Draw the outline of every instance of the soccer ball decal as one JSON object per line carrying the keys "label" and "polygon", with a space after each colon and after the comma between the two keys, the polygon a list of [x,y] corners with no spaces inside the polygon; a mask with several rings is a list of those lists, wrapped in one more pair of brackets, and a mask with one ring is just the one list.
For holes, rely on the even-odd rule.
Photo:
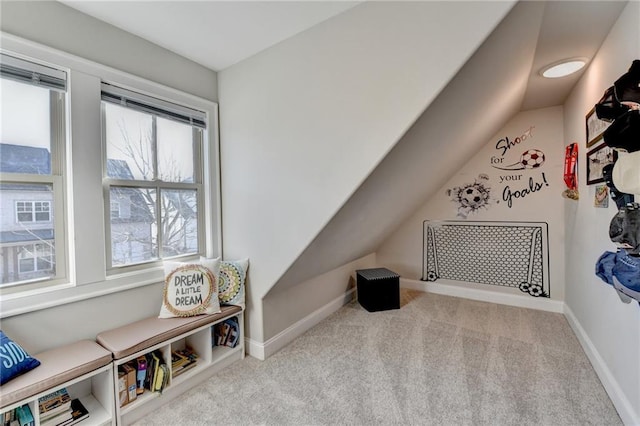
{"label": "soccer ball decal", "polygon": [[490,188],[488,184],[488,175],[481,174],[473,183],[466,184],[460,187],[455,187],[446,191],[448,196],[449,195],[453,201],[458,204],[458,216],[465,219],[469,213],[474,212],[481,208],[487,207],[490,202]]}
{"label": "soccer ball decal", "polygon": [[538,168],[543,164],[545,160],[545,156],[543,152],[536,149],[532,149],[527,151],[522,154],[520,162],[525,168],[529,169]]}
{"label": "soccer ball decal", "polygon": [[473,209],[476,209],[485,204],[489,196],[489,194],[484,187],[474,184],[475,185],[468,186],[462,189],[459,194],[460,204],[465,207],[469,207]]}
{"label": "soccer ball decal", "polygon": [[541,285],[537,284],[531,284],[527,282],[522,282],[518,287],[521,291],[530,295],[534,297],[549,297],[548,295]]}
{"label": "soccer ball decal", "polygon": [[521,156],[519,161],[510,165],[503,166],[499,166],[492,164],[493,167],[502,170],[517,170],[534,169],[539,167],[543,165],[545,161],[545,154],[541,151],[537,149],[531,149],[524,152]]}

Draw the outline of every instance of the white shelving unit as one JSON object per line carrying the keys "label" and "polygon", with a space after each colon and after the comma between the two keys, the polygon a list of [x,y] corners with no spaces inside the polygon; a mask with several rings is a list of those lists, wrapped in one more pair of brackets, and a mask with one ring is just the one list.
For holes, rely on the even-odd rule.
{"label": "white shelving unit", "polygon": [[35,395],[2,408],[2,420],[5,414],[18,407],[28,404],[34,418],[35,426],[39,426],[40,422],[38,404],[38,399],[62,388],[66,388],[72,399],[78,398],[89,412],[89,417],[81,422],[83,426],[92,426],[115,425],[116,423],[113,394],[114,383],[113,382],[113,365],[109,364],[100,368]]}
{"label": "white shelving unit", "polygon": [[[245,355],[244,336],[244,317],[243,312],[237,312],[221,319],[216,322],[191,330],[176,337],[145,349],[123,358],[115,360],[112,373],[114,386],[111,391],[116,402],[115,415],[117,425],[123,425],[130,424],[189,389],[200,383],[237,360],[243,359]],[[139,356],[148,354],[157,350],[161,352],[165,363],[171,371],[171,352],[185,347],[189,347],[198,354],[197,365],[174,378],[172,372],[167,385],[162,393],[145,390],[143,394],[137,395],[135,400],[121,407],[119,406],[118,389],[118,367],[131,361],[135,361]],[[215,325],[229,318],[234,318],[238,319],[240,335],[237,346],[233,348],[213,346],[213,329]]]}

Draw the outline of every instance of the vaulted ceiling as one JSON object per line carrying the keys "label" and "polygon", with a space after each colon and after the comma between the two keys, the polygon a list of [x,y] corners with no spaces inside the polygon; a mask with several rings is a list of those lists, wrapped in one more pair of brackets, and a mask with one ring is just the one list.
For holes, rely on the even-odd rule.
{"label": "vaulted ceiling", "polygon": [[[150,41],[216,71],[224,69],[361,3],[361,1],[182,1],[93,1],[59,0],[64,4]],[[546,1],[544,15],[538,19],[539,32],[528,77],[527,89],[523,101],[523,110],[561,104],[582,73],[550,82],[539,75],[539,70],[547,64],[570,57],[592,58],[611,26],[612,18],[617,16],[626,2],[615,1]],[[508,66],[504,63],[495,63],[496,68]]]}

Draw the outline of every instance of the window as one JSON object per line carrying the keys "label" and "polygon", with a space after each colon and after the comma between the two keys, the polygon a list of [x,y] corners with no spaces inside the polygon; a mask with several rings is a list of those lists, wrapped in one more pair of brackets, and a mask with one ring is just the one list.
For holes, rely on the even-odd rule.
{"label": "window", "polygon": [[50,271],[54,268],[53,251],[53,245],[49,243],[37,243],[39,244],[24,245],[19,247],[19,258],[19,272],[22,274],[41,271]]}
{"label": "window", "polygon": [[51,218],[51,205],[50,201],[16,201],[16,214],[17,222],[25,223],[26,222],[50,222]]}
{"label": "window", "polygon": [[109,240],[107,245],[111,268],[153,262],[168,258],[195,255],[203,252],[203,242],[199,236],[202,221],[203,199],[203,132],[206,128],[205,113],[103,83],[102,94],[103,137],[105,156],[105,205],[110,206],[106,233]]}
{"label": "window", "polygon": [[63,280],[66,276],[64,217],[55,212],[64,212],[63,170],[66,135],[65,130],[65,108],[66,72],[2,53],[0,64],[0,171],[0,288],[11,287],[35,282]]}
{"label": "window", "polygon": [[0,33],[0,276],[1,318],[35,310],[160,282],[164,279],[162,260],[167,258],[194,259],[201,255],[216,257],[221,254],[219,159],[217,131],[217,105],[213,102],[71,55]]}

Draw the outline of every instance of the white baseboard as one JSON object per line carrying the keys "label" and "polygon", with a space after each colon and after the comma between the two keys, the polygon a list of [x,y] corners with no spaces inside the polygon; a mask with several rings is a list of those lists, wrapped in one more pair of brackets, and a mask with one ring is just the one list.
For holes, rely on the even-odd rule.
{"label": "white baseboard", "polygon": [[265,346],[264,344],[246,337],[245,338],[245,346],[247,354],[251,356],[260,360],[266,360],[265,353]]}
{"label": "white baseboard", "polygon": [[612,373],[585,331],[569,307],[565,304],[564,314],[596,372],[607,393],[611,399],[623,422],[626,426],[636,425],[640,425],[640,412],[636,411],[639,407],[634,408],[630,401],[626,397]]}
{"label": "white baseboard", "polygon": [[247,352],[252,357],[262,360],[266,359],[287,345],[292,341],[354,299],[355,293],[354,287],[322,307],[313,312],[263,343],[252,340],[248,338],[245,340]]}
{"label": "white baseboard", "polygon": [[564,313],[564,303],[561,301],[551,300],[547,298],[541,298],[527,297],[478,289],[473,289],[450,284],[414,280],[401,278],[400,283],[401,287],[432,293],[457,297],[480,301],[534,309],[558,313]]}

